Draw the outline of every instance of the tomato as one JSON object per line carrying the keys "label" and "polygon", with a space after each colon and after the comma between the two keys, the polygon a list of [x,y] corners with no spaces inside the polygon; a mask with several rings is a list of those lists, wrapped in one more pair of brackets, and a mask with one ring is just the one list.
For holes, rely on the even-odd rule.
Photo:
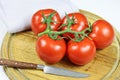
{"label": "tomato", "polygon": [[[66,51],[66,44],[64,40],[65,39],[55,40],[52,39],[47,35],[48,34],[44,35],[38,38],[36,48],[38,54],[40,58],[44,61],[48,63],[52,63],[51,64],[59,62],[64,56]],[[59,36],[58,36],[59,38],[61,37]]]}
{"label": "tomato", "polygon": [[[81,31],[87,28],[88,26],[88,22],[86,18],[83,14],[79,13],[75,12],[77,13],[72,13],[68,14],[68,16],[70,19],[71,21],[73,18],[73,23],[70,28],[71,30],[76,31]],[[71,36],[69,37],[74,38],[74,35],[70,33],[67,33],[63,34],[63,36],[68,38],[68,36]],[[62,20],[62,24],[67,24],[68,22],[66,15]],[[61,30],[65,30],[69,27],[65,26],[61,28],[63,29]]]}
{"label": "tomato", "polygon": [[96,53],[96,49],[95,45],[93,41],[88,39],[89,38],[84,38],[83,40],[79,42],[75,42],[70,40],[68,43],[67,54],[68,57],[71,62],[77,65],[84,65],[91,61],[92,59],[93,61],[93,57],[94,58]]}
{"label": "tomato", "polygon": [[94,22],[92,26],[92,31],[89,36],[92,38],[95,44],[97,49],[102,49],[108,46],[113,42],[114,36],[114,32],[113,28],[111,24],[104,20],[98,20]]}
{"label": "tomato", "polygon": [[55,22],[51,22],[51,29],[53,30],[57,30],[60,25],[61,19],[57,11],[56,11],[52,9],[44,9],[37,11],[32,17],[31,28],[34,33],[37,34],[44,31],[46,29],[47,25],[48,24],[44,23],[45,19],[44,20],[43,14],[46,18],[47,17],[51,14],[54,13],[54,17],[53,15],[52,20],[53,21]]}

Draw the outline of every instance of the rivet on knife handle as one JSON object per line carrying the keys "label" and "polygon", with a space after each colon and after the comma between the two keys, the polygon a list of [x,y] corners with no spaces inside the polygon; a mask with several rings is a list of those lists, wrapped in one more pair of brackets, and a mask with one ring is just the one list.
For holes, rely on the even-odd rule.
{"label": "rivet on knife handle", "polygon": [[37,68],[37,64],[29,63],[16,61],[4,59],[0,59],[0,65],[3,65],[8,67],[12,67],[26,69],[36,69]]}

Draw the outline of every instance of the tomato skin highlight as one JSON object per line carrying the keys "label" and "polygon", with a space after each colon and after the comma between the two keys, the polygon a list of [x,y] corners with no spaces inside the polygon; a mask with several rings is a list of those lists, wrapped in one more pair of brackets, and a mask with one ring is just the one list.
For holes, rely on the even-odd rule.
{"label": "tomato skin highlight", "polygon": [[[47,63],[53,64],[58,62],[64,57],[66,50],[66,44],[64,40],[64,39],[59,40],[55,40],[51,39],[48,35],[44,35],[40,37],[39,37],[37,41],[36,48],[38,54],[41,59]],[[59,35],[58,37],[60,37]]]}
{"label": "tomato skin highlight", "polygon": [[[73,30],[73,31],[78,31],[78,32],[81,31],[85,29],[88,28],[88,22],[85,16],[82,14],[77,12],[76,13],[69,13],[68,16],[71,19],[72,19],[72,16],[74,18],[74,24],[72,24],[72,26],[70,27],[71,30]],[[71,38],[74,38],[74,35],[72,33],[65,33],[65,34],[63,34],[63,36],[68,38],[69,35]],[[68,23],[67,17],[66,16],[62,19],[62,24],[65,24]],[[69,27],[65,26],[62,28],[62,30],[66,30]],[[73,16],[74,16],[74,17]]]}
{"label": "tomato skin highlight", "polygon": [[44,23],[43,13],[44,15],[44,16],[48,17],[51,13],[55,12],[54,16],[52,18],[53,21],[56,21],[54,22],[51,22],[51,29],[55,31],[59,29],[58,28],[60,25],[61,19],[57,11],[56,11],[52,9],[42,9],[38,11],[34,14],[33,13],[31,24],[31,28],[34,33],[37,34],[46,30],[47,25],[48,24]]}
{"label": "tomato skin highlight", "polygon": [[71,62],[77,65],[84,65],[88,63],[92,60],[93,60],[96,54],[96,49],[95,45],[93,41],[86,38],[80,42],[74,42],[70,40],[68,43],[67,54],[68,57]]}
{"label": "tomato skin highlight", "polygon": [[97,49],[102,49],[108,46],[113,42],[114,38],[114,30],[111,24],[104,20],[97,20],[97,21],[93,23],[92,27],[92,31],[89,36],[92,38],[95,44]]}

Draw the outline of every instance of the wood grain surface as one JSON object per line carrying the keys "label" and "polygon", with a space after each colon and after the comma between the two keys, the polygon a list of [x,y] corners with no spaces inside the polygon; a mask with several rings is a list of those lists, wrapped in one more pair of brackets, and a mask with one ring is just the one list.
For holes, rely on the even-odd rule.
{"label": "wood grain surface", "polygon": [[[115,35],[116,35],[112,44],[108,47],[102,50],[97,50],[97,53],[95,58],[89,63],[83,66],[76,66],[71,63],[66,57],[61,61],[59,63],[52,65],[58,67],[79,72],[81,72],[85,73],[90,74],[90,77],[84,78],[75,78],[60,76],[52,75],[43,73],[43,71],[39,70],[21,69],[4,67],[4,69],[6,73],[10,79],[11,80],[120,80],[120,70],[119,72],[120,66],[120,35],[116,29],[115,31]],[[49,65],[45,63],[37,56],[37,55],[35,47],[36,45],[36,41],[38,37],[34,35],[32,31],[28,30],[28,31],[21,32],[13,34],[11,34],[7,33],[4,39],[3,44],[1,49],[1,53],[0,57],[3,58],[12,60],[16,60],[26,62],[34,63],[38,64]],[[91,23],[93,23],[95,20],[102,19],[102,18],[96,15],[86,11],[82,10],[80,12],[84,14]]]}

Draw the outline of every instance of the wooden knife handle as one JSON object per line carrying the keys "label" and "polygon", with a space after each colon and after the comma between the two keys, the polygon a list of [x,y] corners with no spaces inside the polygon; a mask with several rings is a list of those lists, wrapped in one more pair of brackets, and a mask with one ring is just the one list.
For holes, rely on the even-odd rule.
{"label": "wooden knife handle", "polygon": [[36,69],[37,68],[37,64],[30,63],[17,61],[5,59],[0,59],[0,65],[7,66],[8,67],[12,67],[26,69]]}

